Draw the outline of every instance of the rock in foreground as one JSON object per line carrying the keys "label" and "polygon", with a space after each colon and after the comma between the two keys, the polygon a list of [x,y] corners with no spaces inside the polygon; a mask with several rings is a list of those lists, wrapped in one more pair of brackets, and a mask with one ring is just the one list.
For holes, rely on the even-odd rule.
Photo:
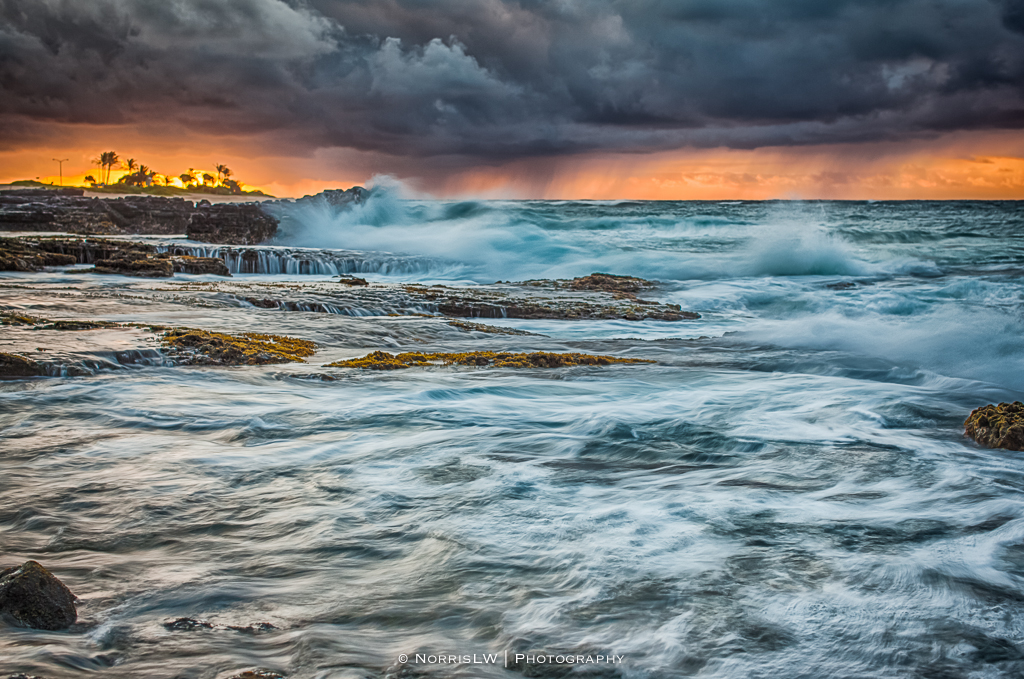
{"label": "rock in foreground", "polygon": [[193,329],[173,329],[164,334],[163,341],[169,353],[178,363],[216,365],[254,365],[293,362],[304,362],[304,358],[311,356],[316,352],[315,344],[307,340],[267,334],[246,333],[239,336]]}
{"label": "rock in foreground", "polygon": [[46,374],[43,366],[32,360],[16,354],[0,352],[0,379],[7,378],[19,378],[26,377],[41,376]]}
{"label": "rock in foreground", "polygon": [[1001,403],[997,405],[988,405],[974,410],[964,423],[966,435],[983,446],[1019,451],[1024,451],[1024,403],[1017,401],[1012,403]]}
{"label": "rock in foreground", "polygon": [[362,368],[376,370],[392,370],[418,366],[441,365],[484,366],[511,368],[554,368],[587,365],[597,365],[651,363],[656,361],[576,353],[551,353],[543,352],[519,353],[486,351],[458,353],[427,353],[409,352],[396,355],[381,351],[375,351],[365,357],[335,362],[324,367]]}
{"label": "rock in foreground", "polygon": [[12,567],[0,571],[0,615],[13,621],[20,626],[46,630],[61,630],[69,627],[77,620],[77,613],[74,602],[76,598],[66,586],[46,569],[35,561],[27,561],[19,567]]}
{"label": "rock in foreground", "polygon": [[139,277],[170,277],[176,272],[201,275],[208,274],[230,277],[230,272],[222,259],[211,257],[198,257],[160,252],[153,244],[108,239],[53,237],[47,238],[26,237],[6,239],[0,238],[0,270],[27,271],[37,271],[46,266],[65,266],[77,264],[95,264],[95,269],[79,270],[83,273],[116,274]]}

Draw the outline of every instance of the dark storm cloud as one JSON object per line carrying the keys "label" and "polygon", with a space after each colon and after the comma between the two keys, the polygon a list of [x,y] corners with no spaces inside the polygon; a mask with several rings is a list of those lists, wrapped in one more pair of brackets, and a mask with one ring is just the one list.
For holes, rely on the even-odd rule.
{"label": "dark storm cloud", "polygon": [[643,151],[691,145],[748,148],[765,145],[899,139],[953,130],[1024,127],[1024,0],[419,0],[0,0],[0,120],[8,146],[44,122],[127,123],[160,121],[216,134],[274,133],[303,148],[342,146],[402,155],[460,154],[495,159],[586,150]]}

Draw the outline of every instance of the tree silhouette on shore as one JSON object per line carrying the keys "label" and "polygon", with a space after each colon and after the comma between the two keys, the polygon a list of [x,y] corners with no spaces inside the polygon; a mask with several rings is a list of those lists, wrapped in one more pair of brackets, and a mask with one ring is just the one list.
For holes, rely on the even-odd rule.
{"label": "tree silhouette on shore", "polygon": [[[172,176],[155,172],[149,166],[139,163],[134,157],[121,161],[117,153],[112,151],[100,153],[100,157],[92,161],[102,169],[102,186],[114,191],[118,187],[136,186],[141,188],[148,187],[178,190],[171,185]],[[215,164],[216,175],[192,168],[176,177],[181,181],[183,190],[207,194],[230,195],[267,195],[257,190],[245,191],[241,183],[231,178],[232,170],[225,164]],[[119,178],[114,186],[110,186],[110,176],[114,167],[119,165],[128,172]],[[97,188],[97,182],[93,176],[89,175],[85,179]],[[173,195],[161,191],[159,195]]]}
{"label": "tree silhouette on shore", "polygon": [[119,158],[116,152],[110,151],[100,153],[100,157],[92,162],[101,167],[104,171],[104,185],[108,184],[110,173],[113,167],[118,164]]}

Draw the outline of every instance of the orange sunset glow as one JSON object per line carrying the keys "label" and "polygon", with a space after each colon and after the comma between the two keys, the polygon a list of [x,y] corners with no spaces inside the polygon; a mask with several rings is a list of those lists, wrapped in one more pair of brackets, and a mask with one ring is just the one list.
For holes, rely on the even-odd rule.
{"label": "orange sunset glow", "polygon": [[[903,143],[881,142],[871,144],[770,147],[752,150],[720,149],[684,149],[645,154],[583,154],[551,158],[531,158],[495,165],[462,169],[438,176],[415,171],[423,166],[378,154],[339,150],[315,152],[309,158],[255,153],[262,141],[200,139],[191,145],[146,137],[142,132],[66,129],[61,145],[41,144],[31,148],[0,152],[0,183],[30,178],[55,185],[60,181],[53,158],[65,156],[63,184],[86,186],[85,177],[99,173],[93,161],[104,148],[117,149],[122,158],[133,157],[173,179],[190,168],[215,175],[214,165],[226,163],[244,186],[281,197],[297,197],[333,188],[372,183],[374,175],[391,175],[406,184],[408,194],[444,198],[483,197],[497,198],[682,200],[763,199],[935,200],[940,199],[1024,199],[1024,136],[1016,132],[951,134],[934,140]],[[112,180],[127,173],[122,169],[111,173]]]}

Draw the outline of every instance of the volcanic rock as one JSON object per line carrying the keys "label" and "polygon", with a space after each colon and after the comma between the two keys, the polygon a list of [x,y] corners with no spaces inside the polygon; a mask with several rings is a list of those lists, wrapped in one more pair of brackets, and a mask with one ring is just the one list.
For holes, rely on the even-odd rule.
{"label": "volcanic rock", "polygon": [[269,334],[246,333],[238,336],[187,328],[178,328],[166,332],[162,340],[167,352],[179,363],[188,364],[225,365],[256,365],[295,362],[301,362],[316,352],[316,345],[311,341]]}
{"label": "volcanic rock", "polygon": [[55,266],[79,264],[95,264],[95,269],[85,271],[93,273],[149,277],[170,277],[176,272],[198,274],[231,275],[223,259],[158,253],[156,247],[150,244],[107,239],[54,237],[25,237],[0,240],[0,270],[35,271],[45,266]]}
{"label": "volcanic rock", "polygon": [[195,209],[192,203],[181,198],[170,198],[150,196],[133,196],[121,198],[85,198],[81,189],[68,188],[59,190],[33,189],[0,192],[0,230],[37,231],[62,231],[75,233],[128,234],[134,233],[183,234]]}
{"label": "volcanic rock", "polygon": [[263,212],[257,203],[234,204],[230,203],[212,204],[204,200],[197,205],[180,197],[132,196],[117,198],[86,198],[82,190],[69,188],[60,190],[28,189],[0,192],[0,231],[54,231],[88,234],[148,234],[171,235],[188,234],[192,240],[233,244],[256,244],[269,239],[277,230],[277,219]]}
{"label": "volcanic rock", "polygon": [[96,261],[93,273],[104,274],[119,274],[129,276],[154,278],[159,277],[169,277],[173,275],[174,271],[173,263],[168,259],[145,258],[137,259],[127,257],[123,258],[100,260]]}
{"label": "volcanic rock", "polygon": [[257,668],[255,669],[242,671],[241,673],[233,675],[228,679],[285,679],[285,675],[282,674],[275,671],[262,668]]}
{"label": "volcanic rock", "polygon": [[0,271],[36,271],[45,266],[58,266],[75,264],[78,260],[75,256],[58,253],[47,252],[19,239],[0,238]]}
{"label": "volcanic rock", "polygon": [[41,376],[46,374],[44,368],[38,363],[32,360],[16,354],[0,352],[0,379],[7,378],[15,378]]}
{"label": "volcanic rock", "polygon": [[635,293],[655,287],[653,283],[644,279],[628,276],[603,273],[594,273],[587,276],[574,278],[569,283],[568,287],[575,290],[597,290],[609,292]]}
{"label": "volcanic rock", "polygon": [[984,446],[1024,452],[1024,403],[1017,401],[1012,403],[1001,403],[997,405],[987,405],[973,410],[965,422],[965,435]]}
{"label": "volcanic rock", "polygon": [[174,256],[170,258],[173,263],[173,271],[190,274],[210,274],[230,277],[231,274],[223,260],[219,258],[207,257],[179,256]]}
{"label": "volcanic rock", "polygon": [[12,567],[0,571],[0,615],[13,621],[20,626],[49,630],[61,630],[69,627],[77,620],[77,613],[74,602],[76,598],[66,586],[46,569],[35,561],[27,561],[19,567]]}
{"label": "volcanic rock", "polygon": [[187,235],[190,240],[211,243],[239,245],[255,245],[268,240],[276,234],[278,226],[278,219],[264,212],[259,204],[254,203],[213,205],[200,203],[187,228]]}
{"label": "volcanic rock", "polygon": [[214,625],[206,621],[183,617],[162,624],[165,628],[172,631],[192,631],[202,629],[213,629]]}
{"label": "volcanic rock", "polygon": [[361,186],[355,186],[345,190],[335,189],[324,190],[320,193],[313,195],[307,195],[293,202],[299,205],[309,204],[318,202],[337,207],[342,206],[360,204],[364,203],[370,195],[370,191]]}
{"label": "volcanic rock", "polygon": [[605,366],[613,364],[631,364],[656,363],[651,360],[576,353],[556,353],[542,352],[520,353],[486,351],[455,353],[432,353],[410,352],[392,354],[382,351],[375,351],[363,357],[339,361],[325,365],[325,367],[360,368],[374,370],[390,370],[437,365],[449,366],[453,365],[482,367],[487,366],[506,368],[556,368],[580,366]]}

